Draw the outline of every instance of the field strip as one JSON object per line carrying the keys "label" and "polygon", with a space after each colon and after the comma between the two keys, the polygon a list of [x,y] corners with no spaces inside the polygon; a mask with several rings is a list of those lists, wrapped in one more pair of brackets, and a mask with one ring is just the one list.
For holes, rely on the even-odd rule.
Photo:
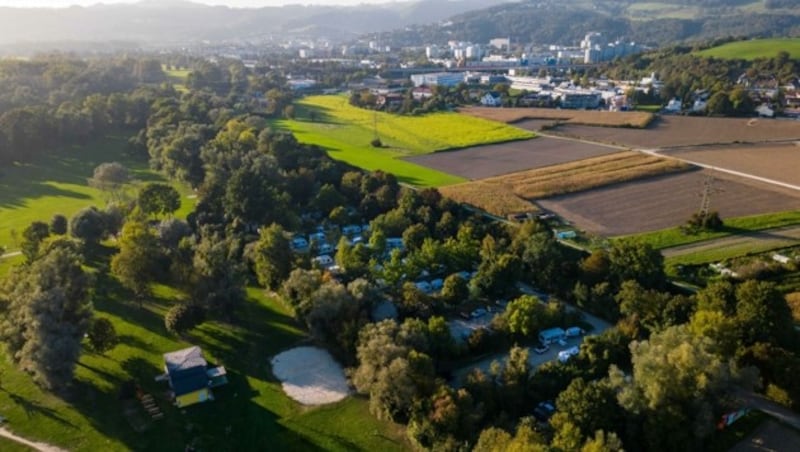
{"label": "field strip", "polygon": [[670,258],[697,253],[705,252],[719,248],[739,247],[741,245],[745,245],[752,244],[754,248],[763,248],[774,243],[776,248],[786,244],[790,244],[797,240],[800,245],[800,226],[791,226],[787,227],[777,228],[758,231],[744,232],[733,236],[729,236],[662,249],[662,253],[665,258]]}
{"label": "field strip", "polygon": [[575,137],[564,136],[551,134],[546,133],[538,130],[537,135],[554,139],[576,142],[593,145],[611,148],[611,149],[626,150],[637,150],[629,147],[618,145],[597,141],[588,140]]}
{"label": "field strip", "polygon": [[777,181],[773,179],[766,178],[738,171],[723,168],[690,160],[680,158],[676,156],[661,154],[658,150],[648,149],[638,149],[637,151],[650,155],[663,157],[677,160],[706,169],[708,169],[741,177],[766,183],[797,191],[800,191],[800,186],[783,182]]}

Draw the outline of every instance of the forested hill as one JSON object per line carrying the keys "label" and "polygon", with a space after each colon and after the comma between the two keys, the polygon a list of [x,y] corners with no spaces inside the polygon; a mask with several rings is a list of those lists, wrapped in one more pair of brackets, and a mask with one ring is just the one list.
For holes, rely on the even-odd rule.
{"label": "forested hill", "polygon": [[271,36],[282,37],[298,36],[340,38],[350,38],[363,33],[390,30],[408,25],[429,23],[471,10],[498,4],[506,0],[414,0],[371,5],[365,4],[349,7],[294,4],[282,7],[273,7],[238,9],[221,6],[210,6],[177,0],[161,1],[150,0],[134,4],[98,5],[87,7],[73,7],[62,9],[30,8],[0,8],[0,44],[23,42],[91,41],[131,41],[143,43],[166,43],[205,40],[252,40]]}
{"label": "forested hill", "polygon": [[492,38],[510,36],[512,41],[574,45],[589,31],[598,31],[611,38],[619,37],[650,45],[659,45],[679,41],[730,36],[800,36],[800,0],[662,0],[658,2],[631,1],[625,2],[604,0],[563,2],[550,0],[503,4],[454,16],[449,21],[432,26],[414,26],[381,36],[395,44],[418,45],[430,42],[440,42],[452,39],[485,42]]}

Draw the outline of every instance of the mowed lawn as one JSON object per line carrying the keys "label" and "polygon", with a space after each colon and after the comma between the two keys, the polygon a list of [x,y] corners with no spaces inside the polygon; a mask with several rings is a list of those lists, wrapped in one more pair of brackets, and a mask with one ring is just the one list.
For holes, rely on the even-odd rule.
{"label": "mowed lawn", "polygon": [[[182,338],[168,334],[163,325],[163,314],[183,295],[167,286],[155,286],[153,295],[140,307],[116,281],[102,272],[96,272],[99,287],[93,299],[97,315],[110,318],[120,336],[120,344],[104,356],[85,352],[78,363],[74,387],[64,394],[56,395],[43,391],[25,374],[13,367],[6,356],[0,356],[0,411],[12,431],[29,439],[48,442],[72,451],[121,451],[125,450],[180,451],[192,443],[199,450],[243,451],[284,450],[394,451],[409,449],[401,427],[375,419],[370,413],[366,399],[350,397],[339,403],[317,408],[302,406],[288,398],[270,372],[269,358],[305,339],[305,334],[280,303],[255,288],[248,289],[248,300],[240,310],[235,323],[209,321]],[[225,365],[230,384],[214,390],[216,400],[182,409],[173,408],[166,398],[167,383],[153,381],[163,371],[162,354],[189,346],[200,345],[210,363]],[[132,401],[133,414],[125,416],[125,402],[119,398],[121,385],[131,380],[154,397],[165,417],[153,422],[136,400]],[[91,261],[92,269],[107,268],[112,249],[104,248]],[[135,430],[133,425],[142,426],[142,431]]]}
{"label": "mowed lawn", "polygon": [[[462,182],[463,178],[434,170],[402,160],[403,157],[484,144],[533,138],[534,134],[511,126],[455,113],[435,113],[422,116],[403,116],[371,111],[351,106],[346,96],[311,96],[296,102],[297,112],[296,119],[275,121],[274,126],[292,131],[301,142],[318,145],[326,149],[331,157],[368,170],[382,170],[395,174],[401,181],[419,186],[441,186]],[[375,137],[376,131],[384,147],[376,148],[369,144]]]}
{"label": "mowed lawn", "polygon": [[737,59],[752,60],[758,58],[769,58],[777,56],[778,52],[785,51],[789,53],[790,57],[795,59],[800,58],[800,38],[778,38],[774,39],[759,39],[731,42],[695,53],[700,56],[728,59]]}
{"label": "mowed lawn", "polygon": [[[94,168],[101,163],[116,161],[126,166],[131,172],[132,178],[138,181],[125,188],[126,196],[135,197],[138,184],[146,182],[166,182],[163,176],[148,168],[146,159],[130,157],[126,152],[128,134],[114,134],[94,141],[84,146],[72,146],[50,155],[38,158],[31,162],[19,163],[9,166],[0,166],[0,245],[10,250],[18,249],[13,236],[20,237],[23,230],[33,221],[49,222],[52,216],[59,213],[69,217],[83,208],[94,205],[101,209],[106,206],[109,195],[89,186],[87,180],[92,176]],[[187,187],[177,184],[173,184],[181,193],[181,207],[176,216],[183,219],[193,209],[195,202],[189,197],[191,190]]]}

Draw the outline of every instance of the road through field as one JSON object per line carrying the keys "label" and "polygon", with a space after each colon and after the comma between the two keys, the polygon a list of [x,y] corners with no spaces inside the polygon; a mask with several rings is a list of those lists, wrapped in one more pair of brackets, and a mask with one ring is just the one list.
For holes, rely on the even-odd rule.
{"label": "road through field", "polygon": [[737,248],[747,246],[756,249],[765,249],[773,246],[777,248],[794,244],[800,244],[800,226],[791,226],[779,228],[749,232],[744,232],[733,236],[729,236],[705,241],[663,249],[662,252],[665,258],[670,258],[705,252],[707,251],[725,248]]}

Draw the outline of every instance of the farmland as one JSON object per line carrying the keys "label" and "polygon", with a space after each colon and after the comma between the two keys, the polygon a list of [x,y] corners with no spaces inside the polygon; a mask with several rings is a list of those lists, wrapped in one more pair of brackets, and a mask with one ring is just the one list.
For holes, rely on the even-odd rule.
{"label": "farmland", "polygon": [[[275,121],[274,126],[292,131],[301,142],[318,145],[326,149],[331,157],[368,170],[383,170],[395,174],[401,181],[420,186],[439,186],[460,182],[462,178],[417,165],[401,159],[403,157],[484,144],[527,139],[534,137],[533,133],[506,125],[454,113],[439,113],[416,117],[395,115],[361,109],[349,105],[347,98],[342,96],[311,96],[296,103],[298,113],[297,119]],[[372,147],[370,143],[376,132],[384,147]]]}
{"label": "farmland", "polygon": [[[59,213],[69,217],[81,209],[93,205],[100,207],[106,204],[106,195],[99,190],[88,186],[87,179],[92,176],[94,168],[102,162],[118,161],[130,170],[134,179],[145,182],[166,180],[160,175],[148,169],[146,161],[126,156],[127,135],[115,135],[103,138],[81,147],[75,146],[64,150],[55,156],[43,157],[29,163],[17,164],[12,168],[3,168],[0,177],[0,245],[14,250],[12,231],[19,234],[33,221],[49,221],[54,214]],[[193,202],[185,197],[191,193],[188,188],[175,184],[183,196],[181,209],[175,214],[179,217],[184,217],[193,209]],[[128,194],[133,197],[135,186],[129,186]]]}
{"label": "farmland", "polygon": [[781,190],[767,184],[703,170],[654,177],[538,201],[540,206],[553,211],[582,228],[593,233],[606,236],[624,235],[673,227],[684,223],[700,207],[700,196],[706,175],[713,174],[717,179],[715,186],[718,190],[712,201],[712,209],[717,210],[723,218],[736,217],[800,209],[800,195],[790,190]]}
{"label": "farmland", "polygon": [[559,164],[617,152],[619,148],[548,137],[540,137],[534,140],[520,141],[475,147],[451,152],[442,152],[407,158],[408,160],[421,165],[469,179],[480,179],[519,171],[527,169]]}
{"label": "farmland", "polygon": [[[689,166],[681,162],[630,151],[626,151],[592,158],[489,178],[448,187],[442,192],[474,206],[487,205],[491,208],[486,211],[498,215],[508,214],[492,205],[490,199],[480,199],[505,190],[521,199],[536,200],[561,194],[587,190],[611,184],[677,171],[688,170]],[[467,194],[475,194],[476,199],[466,199]]]}
{"label": "farmland", "polygon": [[764,144],[760,145],[735,145],[724,147],[714,147],[698,149],[685,149],[663,152],[665,154],[686,160],[729,170],[736,171],[784,183],[800,186],[800,157],[800,146],[793,144]]}
{"label": "farmland", "polygon": [[742,233],[735,236],[731,236],[663,249],[662,253],[670,262],[682,264],[697,264],[717,261],[746,254],[755,253],[792,246],[797,244],[800,239],[800,227],[796,226],[762,231],[755,231]]}
{"label": "farmland", "polygon": [[551,134],[555,134],[597,142],[634,148],[657,149],[685,146],[742,143],[754,143],[787,141],[800,139],[800,125],[794,121],[770,120],[761,120],[753,118],[720,118],[673,116],[662,116],[645,129],[594,127],[582,125],[565,124],[547,132]]}
{"label": "farmland", "polygon": [[479,107],[467,107],[459,109],[460,113],[481,118],[508,123],[514,123],[526,120],[555,120],[567,123],[616,128],[617,127],[644,128],[655,118],[651,112],[616,112],[585,110],[575,110],[540,108],[501,108]]}
{"label": "farmland", "polygon": [[438,188],[442,194],[458,202],[470,205],[496,216],[505,217],[513,214],[530,212],[538,209],[534,204],[518,196],[506,186],[489,183],[482,180]]}
{"label": "farmland", "polygon": [[781,38],[776,39],[759,39],[731,42],[695,53],[700,56],[711,57],[726,59],[739,59],[752,60],[758,58],[766,58],[775,57],[780,51],[784,51],[788,52],[791,58],[800,58],[800,38]]}

